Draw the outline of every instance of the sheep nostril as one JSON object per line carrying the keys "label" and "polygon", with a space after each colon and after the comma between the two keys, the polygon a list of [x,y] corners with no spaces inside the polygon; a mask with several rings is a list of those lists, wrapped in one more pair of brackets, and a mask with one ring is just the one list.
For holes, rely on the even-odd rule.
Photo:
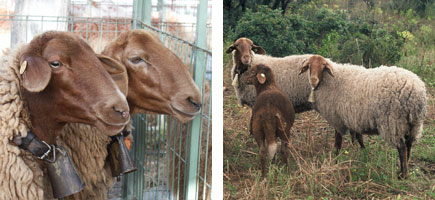
{"label": "sheep nostril", "polygon": [[197,102],[196,102],[193,100],[192,99],[190,96],[187,100],[192,104],[193,104],[193,105],[198,112],[201,108],[201,104]]}
{"label": "sheep nostril", "polygon": [[119,110],[115,107],[112,107],[114,111],[120,114],[123,119],[128,119],[129,117],[129,112],[125,111]]}
{"label": "sheep nostril", "polygon": [[121,115],[124,119],[128,119],[129,116],[129,112],[123,111],[121,114]]}

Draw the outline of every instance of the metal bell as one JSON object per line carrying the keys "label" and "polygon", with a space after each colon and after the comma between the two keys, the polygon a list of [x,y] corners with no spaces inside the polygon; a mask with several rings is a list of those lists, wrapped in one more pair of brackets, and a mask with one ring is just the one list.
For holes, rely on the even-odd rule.
{"label": "metal bell", "polygon": [[308,102],[313,103],[315,102],[314,89],[315,88],[312,88],[308,99]]}
{"label": "metal bell", "polygon": [[132,172],[137,170],[130,156],[127,148],[124,141],[124,136],[120,134],[121,135],[112,136],[112,141],[108,146],[108,150],[109,164],[112,172],[112,176],[115,177],[128,173]]}
{"label": "metal bell", "polygon": [[75,167],[72,161],[71,161],[67,152],[63,147],[54,147],[53,152],[54,162],[45,162],[45,166],[47,167],[48,174],[51,181],[53,192],[55,198],[60,198],[80,192],[85,186],[77,172]]}

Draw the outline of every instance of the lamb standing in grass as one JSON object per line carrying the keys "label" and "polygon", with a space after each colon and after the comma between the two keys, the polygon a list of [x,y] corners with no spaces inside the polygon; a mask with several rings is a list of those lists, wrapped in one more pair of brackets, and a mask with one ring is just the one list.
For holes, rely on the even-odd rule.
{"label": "lamb standing in grass", "polygon": [[292,104],[288,97],[279,89],[275,81],[272,71],[269,67],[260,64],[248,70],[242,80],[247,84],[255,86],[257,94],[255,106],[253,108],[251,125],[252,123],[252,132],[257,143],[260,149],[260,160],[262,168],[262,172],[263,178],[266,174],[266,152],[271,160],[276,153],[277,147],[276,138],[278,137],[282,139],[281,152],[281,156],[284,163],[288,164],[288,158],[289,154],[288,145],[290,134],[290,129],[294,122],[295,116]]}
{"label": "lamb standing in grass", "polygon": [[[337,147],[341,147],[341,136],[345,134],[348,129],[355,131],[359,133],[380,135],[384,140],[398,149],[400,161],[401,171],[399,178],[406,178],[408,174],[408,163],[413,142],[421,136],[426,110],[426,105],[427,99],[425,86],[418,76],[406,70],[394,66],[390,67],[382,66],[378,68],[369,69],[359,66],[333,63],[318,55],[314,55],[306,61],[300,70],[300,74],[309,70],[309,75],[304,77],[308,80],[313,91],[314,98],[313,106],[336,130],[340,143]],[[325,70],[328,74],[324,75]]]}

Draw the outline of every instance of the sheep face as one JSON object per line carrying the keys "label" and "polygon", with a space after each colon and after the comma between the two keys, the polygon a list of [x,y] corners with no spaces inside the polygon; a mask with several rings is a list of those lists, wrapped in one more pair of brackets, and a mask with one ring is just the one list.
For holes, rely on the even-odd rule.
{"label": "sheep face", "polygon": [[117,72],[121,70],[109,62],[103,64],[83,39],[71,33],[54,32],[47,32],[34,38],[18,56],[18,61],[21,66],[20,71],[22,78],[23,96],[27,103],[31,116],[32,124],[35,129],[39,129],[43,132],[50,130],[55,133],[63,127],[64,123],[70,122],[90,124],[95,126],[108,135],[113,135],[118,134],[129,120],[129,108],[125,97],[116,86],[114,82],[104,67],[108,67],[113,68],[113,72]]}
{"label": "sheep face", "polygon": [[236,50],[235,54],[235,58],[240,59],[240,60],[243,65],[250,65],[252,62],[252,58],[253,56],[252,51],[258,54],[266,54],[265,50],[261,47],[253,44],[253,43],[250,39],[246,38],[238,38],[226,51],[226,53],[230,53]]}
{"label": "sheep face", "polygon": [[260,64],[252,67],[248,70],[242,78],[242,81],[249,85],[254,85],[265,84],[268,79],[269,81],[271,70],[269,67]]}
{"label": "sheep face", "polygon": [[174,116],[179,120],[184,123],[191,120],[200,112],[201,104],[201,95],[186,67],[183,63],[174,53],[164,46],[156,36],[149,32],[142,30],[133,30],[122,34],[113,42],[107,45],[101,54],[111,57],[120,62],[126,67],[128,76],[128,93],[127,97],[132,115],[146,111],[150,111],[155,113],[170,114]]}
{"label": "sheep face", "polygon": [[102,55],[97,55],[98,58],[102,63],[106,70],[110,75],[111,77],[115,82],[119,89],[124,95],[125,96],[127,96],[128,92],[128,80],[127,69],[119,62],[109,57]]}
{"label": "sheep face", "polygon": [[299,74],[301,74],[305,72],[309,69],[309,82],[313,90],[317,88],[319,84],[322,79],[324,71],[328,72],[334,78],[332,66],[331,65],[326,59],[319,55],[313,55],[305,61],[304,62]]}

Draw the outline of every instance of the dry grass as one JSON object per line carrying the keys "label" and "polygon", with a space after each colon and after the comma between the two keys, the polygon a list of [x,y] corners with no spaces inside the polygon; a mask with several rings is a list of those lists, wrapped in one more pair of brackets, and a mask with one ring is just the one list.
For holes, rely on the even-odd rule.
{"label": "dry grass", "polygon": [[411,157],[409,179],[402,181],[397,179],[397,173],[400,169],[396,150],[387,145],[377,136],[364,136],[366,149],[361,150],[358,144],[352,145],[348,136],[344,141],[342,150],[339,156],[335,156],[334,149],[334,132],[323,119],[314,111],[297,114],[290,145],[291,153],[290,166],[285,167],[275,159],[271,162],[267,179],[262,179],[258,158],[258,147],[248,131],[250,109],[239,106],[230,81],[230,66],[224,66],[224,121],[224,199],[373,199],[397,199],[402,198],[435,199],[435,109],[434,88],[430,89],[430,102],[426,119],[424,136],[420,142],[416,144]]}

